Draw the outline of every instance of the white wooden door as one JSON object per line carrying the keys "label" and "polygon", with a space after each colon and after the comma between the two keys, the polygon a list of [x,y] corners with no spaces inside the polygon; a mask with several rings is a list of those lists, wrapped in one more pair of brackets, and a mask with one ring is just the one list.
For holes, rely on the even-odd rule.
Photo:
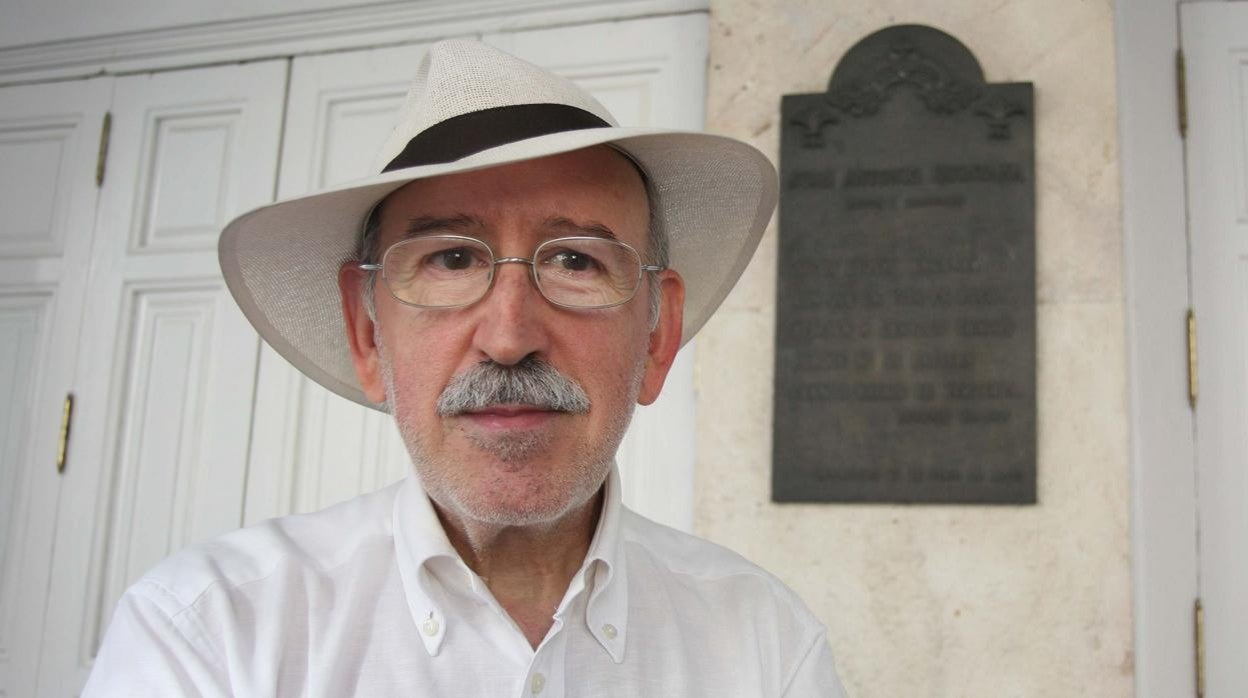
{"label": "white wooden door", "polygon": [[62,483],[37,694],[67,697],[81,688],[117,598],[126,587],[161,558],[190,543],[240,526],[241,522],[258,339],[226,290],[217,265],[216,242],[221,228],[233,216],[272,199],[288,62],[269,62],[117,78],[112,103],[112,132],[106,176],[100,196],[75,384],[77,404],[70,458]]}
{"label": "white wooden door", "polygon": [[56,504],[61,482],[56,466],[62,401],[71,392],[97,196],[95,166],[102,124],[114,81],[103,79],[0,89],[0,212],[0,337],[0,695],[33,696],[56,519]]}
{"label": "white wooden door", "polygon": [[1248,400],[1248,2],[1181,4],[1182,44],[1186,59],[1189,106],[1187,165],[1192,298],[1199,329],[1200,394],[1196,408],[1199,586],[1204,609],[1206,689],[1207,698],[1238,698],[1248,695]]}
{"label": "white wooden door", "polygon": [[[300,375],[267,347],[262,351],[247,500],[248,522],[292,511],[308,511],[377,488],[404,475],[411,465],[390,418],[337,397]],[[594,93],[626,125],[702,128],[707,48],[706,14],[489,35],[482,39],[568,76]],[[425,46],[411,46],[298,58],[293,62],[279,192],[281,199],[371,174],[372,161],[390,128]],[[654,518],[689,531],[692,526],[694,425],[691,348],[687,346],[677,361],[662,398],[655,406],[640,409],[620,450],[619,459],[629,505]]]}

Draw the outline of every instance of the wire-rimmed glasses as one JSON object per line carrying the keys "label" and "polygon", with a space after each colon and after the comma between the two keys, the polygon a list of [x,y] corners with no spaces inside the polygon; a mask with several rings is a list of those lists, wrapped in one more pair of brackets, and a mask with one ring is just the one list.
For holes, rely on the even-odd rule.
{"label": "wire-rimmed glasses", "polygon": [[487,244],[475,238],[456,235],[426,235],[400,241],[387,249],[380,264],[358,264],[361,269],[380,272],[391,295],[404,304],[425,308],[457,308],[471,305],[486,295],[492,285],[497,265],[508,263],[528,264],[536,287],[548,301],[558,306],[583,309],[612,307],[629,301],[636,293],[643,273],[664,270],[662,266],[643,264],[637,251],[628,244],[609,238],[586,236],[565,237],[545,241],[535,249],[531,258],[509,257],[497,258]]}

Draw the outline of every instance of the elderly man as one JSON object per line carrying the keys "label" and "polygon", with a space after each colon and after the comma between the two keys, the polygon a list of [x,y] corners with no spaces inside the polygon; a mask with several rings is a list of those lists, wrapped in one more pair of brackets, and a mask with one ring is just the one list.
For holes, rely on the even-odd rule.
{"label": "elderly man", "polygon": [[231,223],[220,241],[223,270],[237,301],[266,340],[310,377],[350,398],[392,411],[415,468],[406,481],[318,513],[277,519],[194,547],[163,562],[130,589],[121,601],[88,684],[87,695],[841,696],[824,628],[782,582],[725,549],[648,521],[623,507],[613,459],[636,404],[655,401],[678,349],[723,299],[747,261],[775,205],[774,169],[745,144],[708,135],[617,128],[603,107],[572,84],[481,44],[454,40],[431,47],[379,165],[380,177],[255,211]]}

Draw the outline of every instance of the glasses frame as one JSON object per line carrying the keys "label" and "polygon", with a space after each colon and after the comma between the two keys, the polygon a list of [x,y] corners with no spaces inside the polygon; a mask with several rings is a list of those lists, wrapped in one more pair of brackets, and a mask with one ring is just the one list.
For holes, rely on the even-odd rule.
{"label": "glasses frame", "polygon": [[[535,247],[531,257],[497,257],[488,243],[473,237],[452,234],[418,236],[399,241],[387,248],[380,263],[370,263],[358,262],[356,266],[363,271],[380,272],[388,293],[398,302],[409,307],[450,310],[468,307],[484,299],[489,293],[497,276],[496,271],[498,265],[513,263],[529,265],[530,277],[539,293],[546,301],[558,307],[576,310],[592,310],[616,307],[632,300],[640,287],[642,276],[648,272],[666,271],[667,266],[645,264],[636,249],[627,243],[611,238],[592,236],[566,236],[543,241]],[[470,301],[455,305],[424,305],[407,301],[397,296],[385,274],[385,261],[391,251],[404,245],[432,238],[478,244],[486,250],[492,259],[488,280],[481,294]],[[563,242],[588,240],[605,242],[621,246],[628,250],[639,262],[639,270],[631,293],[619,301],[602,305],[584,306],[559,303],[548,296],[538,276],[535,260],[546,246]]]}

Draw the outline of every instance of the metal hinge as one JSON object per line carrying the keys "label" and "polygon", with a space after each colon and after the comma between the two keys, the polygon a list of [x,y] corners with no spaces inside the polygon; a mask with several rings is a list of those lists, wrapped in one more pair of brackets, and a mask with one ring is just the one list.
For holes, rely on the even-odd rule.
{"label": "metal hinge", "polygon": [[1195,658],[1196,664],[1196,698],[1202,698],[1205,694],[1205,653],[1203,608],[1201,600],[1197,597],[1194,608],[1194,625],[1196,654]]}
{"label": "metal hinge", "polygon": [[96,181],[97,187],[101,187],[104,180],[109,144],[111,133],[111,112],[106,112],[103,119],[96,169]]}
{"label": "metal hinge", "polygon": [[1187,133],[1188,119],[1185,61],[1184,55],[1181,49],[1176,51],[1176,79],[1178,122],[1181,138],[1185,138]]}
{"label": "metal hinge", "polygon": [[63,406],[62,418],[58,443],[58,449],[56,462],[56,466],[58,474],[63,474],[66,466],[67,451],[71,428],[74,397],[72,393],[68,393],[66,397]]}
{"label": "metal hinge", "polygon": [[1189,405],[1194,409],[1197,403],[1199,392],[1199,374],[1197,346],[1197,323],[1194,311],[1190,308],[1187,312],[1188,385]]}

